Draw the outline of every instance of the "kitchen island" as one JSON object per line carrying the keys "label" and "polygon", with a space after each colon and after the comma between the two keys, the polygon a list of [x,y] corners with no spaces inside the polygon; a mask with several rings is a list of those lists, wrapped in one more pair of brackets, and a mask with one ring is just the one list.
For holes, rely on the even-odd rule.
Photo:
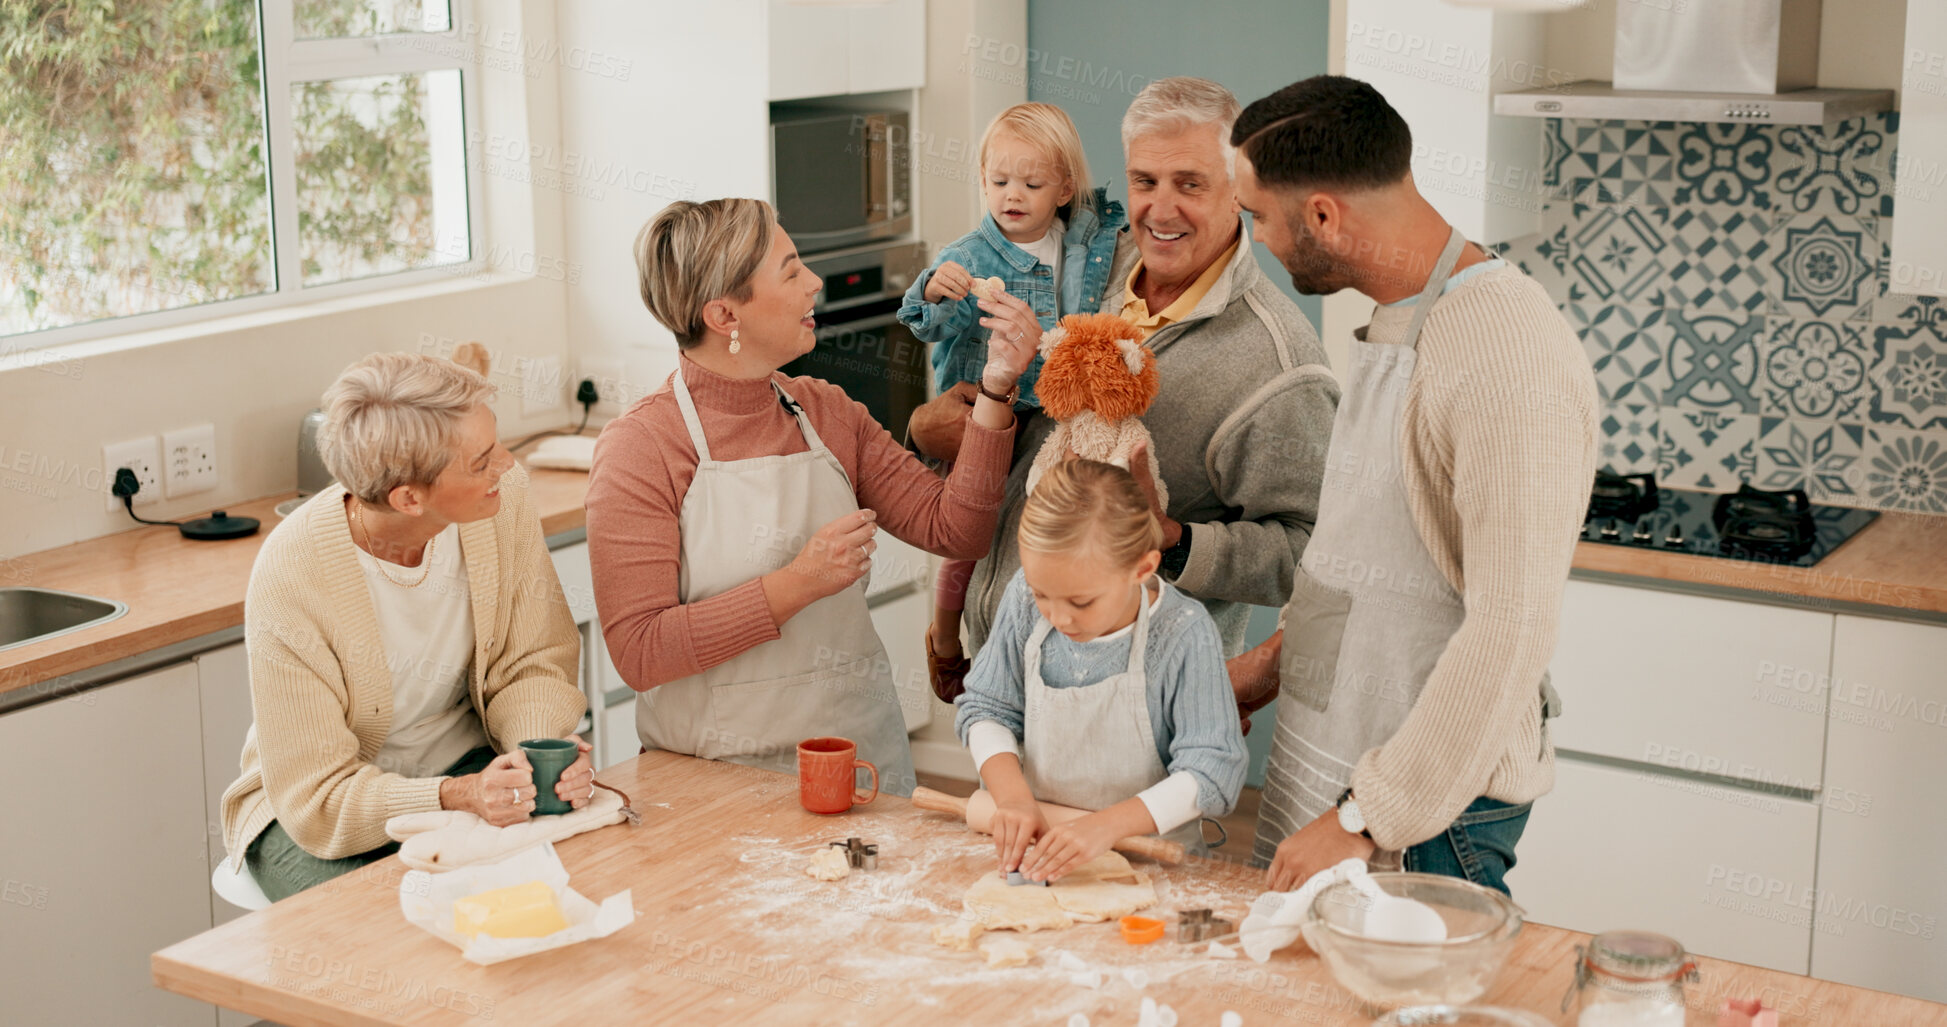
{"label": "kitchen island", "polygon": [[[657,752],[612,767],[598,777],[629,795],[644,821],[579,835],[556,846],[574,888],[595,901],[630,888],[637,919],[610,937],[483,968],[466,962],[453,947],[404,921],[397,892],[405,869],[396,856],[164,949],[151,959],[155,981],[165,989],[289,1025],[510,1023],[1065,1023],[1077,1012],[1096,1024],[1135,1023],[1142,997],[1174,1007],[1182,1024],[1215,1024],[1226,1009],[1242,1014],[1244,1023],[1368,1024],[1373,1012],[1339,986],[1301,942],[1264,963],[1214,957],[1170,938],[1142,947],[1122,942],[1113,923],[1022,935],[1041,951],[1027,967],[989,968],[978,952],[954,952],[932,944],[929,930],[960,913],[960,894],[976,875],[993,871],[992,843],[955,820],[886,795],[845,815],[820,818],[801,809],[793,776]],[[1691,986],[1691,1025],[1711,1024],[1724,997],[1759,996],[1784,1013],[1783,1025],[1947,1025],[1947,1006],[1701,957],[1702,982]],[[1500,980],[1482,1001],[1556,1015],[1583,934],[1530,923],[1523,929]],[[1156,878],[1162,917],[1200,906],[1236,919],[1262,888],[1262,873],[1231,862],[1199,861],[1176,868],[1137,863]],[[852,835],[881,846],[877,869],[825,884],[804,875],[810,854],[827,842]],[[1060,953],[1070,954],[1100,976],[1093,988],[1074,980]]]}

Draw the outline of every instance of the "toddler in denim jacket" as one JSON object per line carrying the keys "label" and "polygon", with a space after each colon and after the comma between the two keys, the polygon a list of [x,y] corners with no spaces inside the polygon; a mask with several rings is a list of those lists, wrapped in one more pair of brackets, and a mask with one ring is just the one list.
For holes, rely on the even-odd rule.
{"label": "toddler in denim jacket", "polygon": [[[973,289],[977,281],[998,277],[1007,292],[1029,304],[1045,332],[1065,314],[1097,311],[1108,279],[1118,232],[1127,223],[1120,205],[1107,200],[1105,189],[1092,189],[1083,148],[1073,122],[1057,106],[1027,102],[1010,108],[996,117],[983,136],[979,156],[986,213],[977,229],[945,247],[934,265],[919,276],[905,296],[897,316],[918,338],[930,344],[935,383],[942,393],[962,382],[978,384],[987,359],[987,341]],[[930,679],[936,694],[949,703],[959,694],[969,665],[960,648],[959,628],[972,561],[950,561],[942,566],[936,588],[936,616],[927,637]],[[1042,365],[1039,356],[1020,377],[1017,411],[1024,413],[1038,407],[1033,389]]]}

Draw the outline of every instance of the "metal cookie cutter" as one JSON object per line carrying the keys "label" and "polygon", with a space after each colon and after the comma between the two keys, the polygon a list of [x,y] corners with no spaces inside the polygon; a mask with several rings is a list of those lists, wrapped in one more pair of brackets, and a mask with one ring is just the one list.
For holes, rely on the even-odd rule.
{"label": "metal cookie cutter", "polygon": [[1180,911],[1177,924],[1176,939],[1179,943],[1190,943],[1211,940],[1235,933],[1235,928],[1230,920],[1214,916],[1210,909],[1200,908]]}
{"label": "metal cookie cutter", "polygon": [[870,871],[876,869],[878,844],[865,844],[857,836],[841,841],[829,842],[830,847],[841,849],[846,853],[848,863],[852,868]]}

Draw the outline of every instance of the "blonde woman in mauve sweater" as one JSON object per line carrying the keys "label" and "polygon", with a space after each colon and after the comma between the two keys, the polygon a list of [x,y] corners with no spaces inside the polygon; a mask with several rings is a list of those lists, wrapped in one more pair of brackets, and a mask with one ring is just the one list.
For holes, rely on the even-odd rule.
{"label": "blonde woman in mauve sweater", "polygon": [[[241,755],[241,775],[223,794],[222,818],[230,864],[242,863],[274,901],[386,856],[397,848],[383,831],[390,816],[441,809],[468,810],[499,827],[525,820],[536,807],[532,771],[517,743],[534,738],[570,738],[586,706],[576,682],[580,642],[526,493],[527,476],[498,442],[486,379],[445,359],[385,352],[357,362],[325,393],[318,451],[338,482],[316,495],[271,532],[253,568],[244,610],[254,720]],[[561,775],[556,794],[579,809],[593,793],[588,746],[577,737],[582,756]]]}
{"label": "blonde woman in mauve sweater", "polygon": [[638,692],[637,727],[643,746],[791,772],[800,740],[827,735],[853,739],[862,758],[877,765],[883,791],[908,795],[916,782],[890,665],[865,607],[864,582],[880,530],[942,557],[973,560],[986,552],[1012,456],[1015,383],[1035,354],[1041,330],[1030,307],[1012,296],[981,301],[982,323],[992,334],[979,397],[950,475],[935,476],[838,387],[811,377],[786,378],[778,369],[815,346],[812,306],[823,282],[805,266],[768,203],[735,198],[670,204],[643,228],[635,244],[642,296],[651,314],[675,335],[681,354],[667,383],[605,427],[596,447],[586,505],[596,600],[609,652],[624,679]]}

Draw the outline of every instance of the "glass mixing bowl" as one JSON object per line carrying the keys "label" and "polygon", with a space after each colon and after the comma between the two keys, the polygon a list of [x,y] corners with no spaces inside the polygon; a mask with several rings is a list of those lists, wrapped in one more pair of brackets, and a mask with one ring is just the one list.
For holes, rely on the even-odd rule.
{"label": "glass mixing bowl", "polygon": [[1417,901],[1431,908],[1446,925],[1447,939],[1437,942],[1405,942],[1368,937],[1364,932],[1366,913],[1373,903],[1352,881],[1332,885],[1316,894],[1302,928],[1305,939],[1341,986],[1368,1002],[1383,1007],[1410,1005],[1463,1005],[1478,998],[1492,986],[1523,923],[1524,912],[1504,894],[1458,878],[1411,872],[1378,872],[1369,879],[1388,895]]}

